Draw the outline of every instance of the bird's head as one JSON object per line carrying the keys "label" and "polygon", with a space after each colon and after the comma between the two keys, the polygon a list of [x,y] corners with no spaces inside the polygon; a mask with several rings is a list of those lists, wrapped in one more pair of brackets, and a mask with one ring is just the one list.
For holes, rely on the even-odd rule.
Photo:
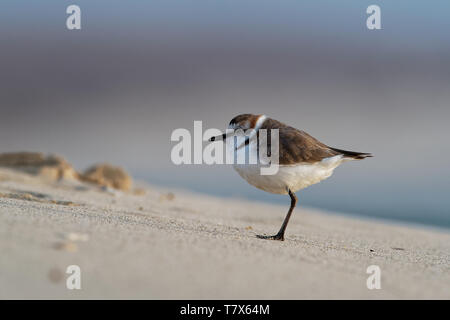
{"label": "bird's head", "polygon": [[[264,115],[242,114],[235,117],[231,120],[229,124],[228,129],[237,130],[241,130],[245,131],[251,129],[258,130],[266,116]],[[224,133],[222,135],[210,138],[210,141],[224,140],[231,134]]]}

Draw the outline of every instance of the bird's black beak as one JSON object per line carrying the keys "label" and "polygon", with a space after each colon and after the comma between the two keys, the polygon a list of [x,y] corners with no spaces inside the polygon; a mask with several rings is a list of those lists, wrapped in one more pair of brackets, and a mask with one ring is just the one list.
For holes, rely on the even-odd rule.
{"label": "bird's black beak", "polygon": [[209,139],[210,142],[222,140],[225,141],[227,137],[227,135],[228,134],[224,133],[223,134],[218,136],[212,137]]}

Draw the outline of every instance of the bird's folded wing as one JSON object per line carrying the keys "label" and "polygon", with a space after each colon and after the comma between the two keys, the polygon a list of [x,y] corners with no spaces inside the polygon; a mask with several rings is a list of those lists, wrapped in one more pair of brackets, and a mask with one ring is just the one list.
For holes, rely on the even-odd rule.
{"label": "bird's folded wing", "polygon": [[305,132],[291,127],[279,129],[280,147],[279,146],[280,164],[283,165],[292,165],[300,163],[313,163],[321,161],[326,158],[332,157],[339,154],[339,153],[331,149],[327,146]]}
{"label": "bird's folded wing", "polygon": [[[314,163],[339,154],[338,152],[330,148],[305,132],[292,127],[288,126],[283,123],[273,119],[268,118],[260,129],[267,129],[270,136],[271,129],[279,129],[279,165],[293,165],[301,163]],[[271,150],[270,142],[271,140],[268,136],[267,143],[268,150]]]}

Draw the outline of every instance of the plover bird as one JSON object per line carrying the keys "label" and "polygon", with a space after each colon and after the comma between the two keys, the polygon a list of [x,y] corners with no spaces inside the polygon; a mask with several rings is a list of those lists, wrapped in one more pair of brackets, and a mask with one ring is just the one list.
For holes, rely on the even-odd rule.
{"label": "plover bird", "polygon": [[[272,175],[261,175],[258,165],[246,164],[233,164],[234,168],[242,178],[255,187],[270,193],[279,194],[289,194],[291,201],[290,207],[278,233],[272,236],[258,235],[258,238],[283,241],[286,229],[293,210],[297,203],[295,192],[317,183],[331,176],[334,169],[344,162],[351,160],[359,160],[373,156],[369,153],[348,151],[330,147],[319,141],[305,132],[289,126],[276,120],[269,118],[264,115],[242,114],[233,118],[229,124],[229,129],[238,130],[254,129],[258,138],[260,129],[266,129],[269,134],[271,129],[278,129],[279,137],[279,164],[277,173]],[[209,141],[224,140],[230,136],[225,133],[216,137],[212,137]],[[249,143],[247,138],[245,145]]]}

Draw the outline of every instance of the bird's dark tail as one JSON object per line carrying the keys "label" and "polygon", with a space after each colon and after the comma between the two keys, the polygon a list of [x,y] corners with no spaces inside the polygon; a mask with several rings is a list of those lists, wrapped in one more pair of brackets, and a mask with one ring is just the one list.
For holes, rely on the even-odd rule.
{"label": "bird's dark tail", "polygon": [[372,157],[374,156],[370,153],[364,153],[360,152],[348,151],[330,147],[330,149],[331,149],[339,153],[344,155],[346,157],[351,158],[356,160],[360,160],[364,159],[368,157]]}

